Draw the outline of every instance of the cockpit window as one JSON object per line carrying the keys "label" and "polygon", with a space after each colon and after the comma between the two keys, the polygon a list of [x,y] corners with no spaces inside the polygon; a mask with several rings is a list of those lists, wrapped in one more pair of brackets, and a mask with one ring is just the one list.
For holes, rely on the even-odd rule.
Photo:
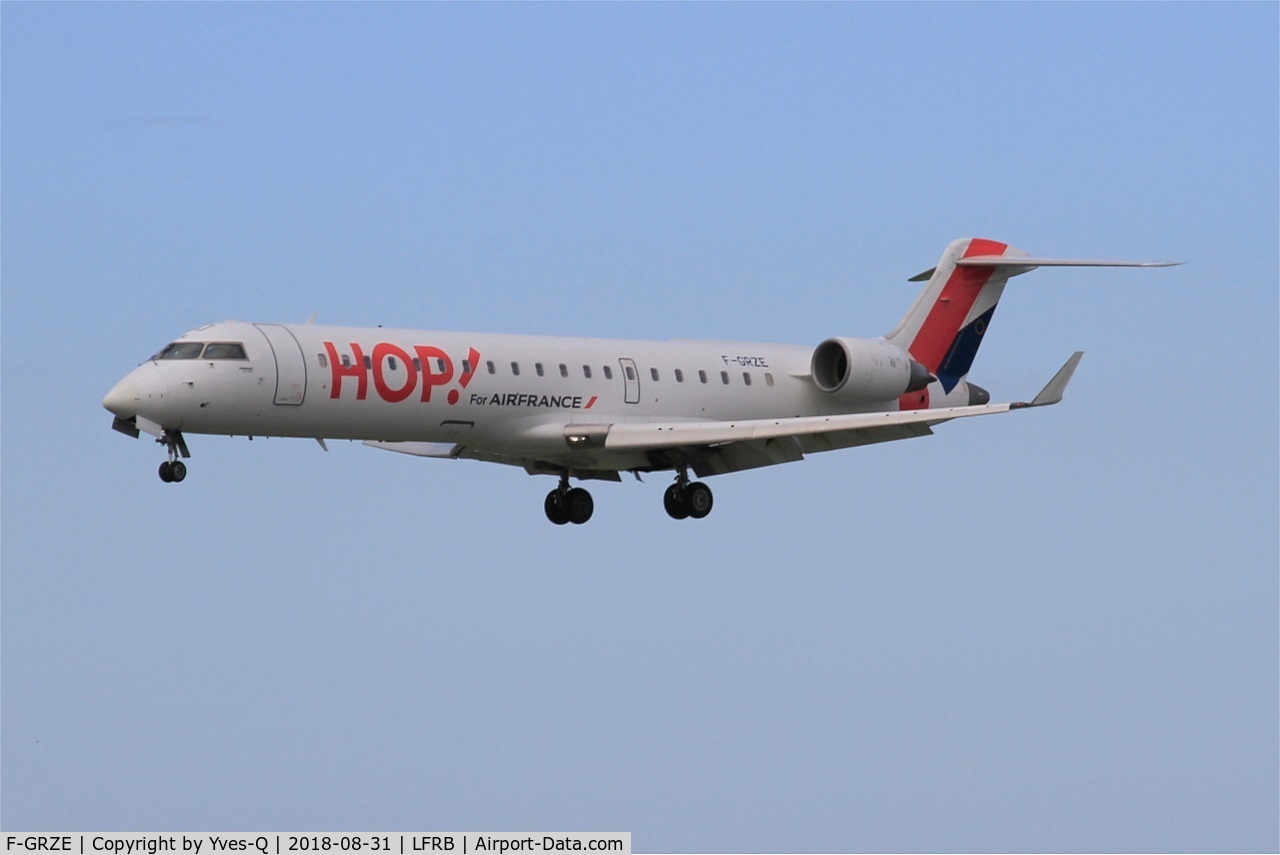
{"label": "cockpit window", "polygon": [[180,341],[169,344],[152,358],[160,360],[198,359],[205,344],[198,342]]}
{"label": "cockpit window", "polygon": [[204,348],[204,359],[248,359],[242,343],[215,342],[209,344]]}

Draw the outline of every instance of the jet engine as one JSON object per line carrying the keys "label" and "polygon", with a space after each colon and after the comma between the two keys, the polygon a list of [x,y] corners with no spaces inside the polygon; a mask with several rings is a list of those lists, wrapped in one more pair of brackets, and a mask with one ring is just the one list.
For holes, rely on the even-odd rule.
{"label": "jet engine", "polygon": [[923,364],[913,359],[907,352],[883,339],[829,338],[816,347],[811,360],[811,374],[816,385],[823,391],[849,401],[874,402],[894,399],[905,393],[922,389],[936,379]]}

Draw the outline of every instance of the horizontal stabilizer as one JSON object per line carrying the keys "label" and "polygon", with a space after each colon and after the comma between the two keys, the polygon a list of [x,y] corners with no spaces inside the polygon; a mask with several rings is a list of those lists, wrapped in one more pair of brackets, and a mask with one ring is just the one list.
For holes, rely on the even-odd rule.
{"label": "horizontal stabilizer", "polygon": [[[1110,260],[1068,259],[1041,258],[1011,254],[1009,255],[979,255],[956,259],[955,265],[961,267],[980,267],[1013,268],[1009,275],[1018,275],[1040,267],[1136,267],[1153,268],[1177,266],[1183,262],[1141,262]],[[930,280],[936,271],[936,266],[909,278],[908,282],[925,282]]]}
{"label": "horizontal stabilizer", "polygon": [[1177,266],[1182,262],[1143,262],[1108,260],[1068,259],[1042,258],[1016,255],[976,255],[955,260],[955,265],[963,267],[1026,268],[1017,272],[1026,272],[1037,267],[1136,267],[1151,268]]}

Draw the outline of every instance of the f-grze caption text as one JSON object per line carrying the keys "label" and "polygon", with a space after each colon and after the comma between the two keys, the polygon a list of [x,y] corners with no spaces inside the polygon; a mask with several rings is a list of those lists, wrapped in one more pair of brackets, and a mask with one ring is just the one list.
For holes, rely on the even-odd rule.
{"label": "f-grze caption text", "polygon": [[184,853],[188,855],[217,855],[221,853],[243,853],[247,855],[292,855],[296,853],[375,853],[379,855],[416,855],[422,853],[453,855],[574,852],[631,855],[631,836],[629,832],[605,833],[452,833],[271,834],[233,833],[214,834],[132,833],[6,834],[4,854],[57,852],[78,855],[158,855],[162,853]]}

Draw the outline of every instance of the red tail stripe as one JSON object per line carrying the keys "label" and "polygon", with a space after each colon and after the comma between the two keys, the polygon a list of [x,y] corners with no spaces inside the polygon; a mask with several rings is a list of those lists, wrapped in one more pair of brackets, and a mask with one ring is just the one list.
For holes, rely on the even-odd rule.
{"label": "red tail stripe", "polygon": [[[980,293],[995,268],[987,267],[955,267],[939,294],[909,348],[911,355],[926,366],[931,372],[936,372]],[[962,257],[985,255],[1002,255],[1007,248],[1006,244],[983,239],[973,239]]]}

